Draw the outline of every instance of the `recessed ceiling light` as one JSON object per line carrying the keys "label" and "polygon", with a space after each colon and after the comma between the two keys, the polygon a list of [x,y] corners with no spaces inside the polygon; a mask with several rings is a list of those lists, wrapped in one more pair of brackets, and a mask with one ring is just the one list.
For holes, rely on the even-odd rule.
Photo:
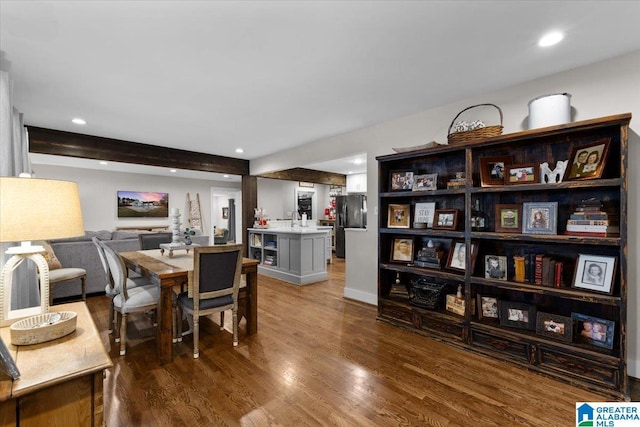
{"label": "recessed ceiling light", "polygon": [[100,161],[99,164],[104,165],[108,165],[108,162],[104,161]]}
{"label": "recessed ceiling light", "polygon": [[347,174],[353,174],[353,171],[348,171]]}
{"label": "recessed ceiling light", "polygon": [[245,151],[241,148],[236,148],[235,152],[238,153],[242,153]]}
{"label": "recessed ceiling light", "polygon": [[226,174],[222,176],[225,178],[229,178],[229,175]]}
{"label": "recessed ceiling light", "polygon": [[541,47],[546,47],[554,45],[560,42],[564,37],[564,35],[560,32],[552,32],[545,35],[539,40],[538,45]]}
{"label": "recessed ceiling light", "polygon": [[170,169],[171,174],[172,173],[176,173],[178,171],[175,169]]}
{"label": "recessed ceiling light", "polygon": [[353,163],[357,165],[362,164],[363,161],[361,160],[363,159],[357,158],[353,161],[355,162]]}
{"label": "recessed ceiling light", "polygon": [[79,125],[85,125],[86,123],[86,121],[84,119],[80,118],[73,118],[72,121],[72,123]]}

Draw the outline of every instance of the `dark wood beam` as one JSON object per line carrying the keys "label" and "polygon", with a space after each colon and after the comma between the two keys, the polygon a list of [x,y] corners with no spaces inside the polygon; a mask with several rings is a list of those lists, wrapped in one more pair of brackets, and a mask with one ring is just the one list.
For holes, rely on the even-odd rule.
{"label": "dark wood beam", "polygon": [[249,175],[249,161],[240,159],[152,145],[49,129],[31,126],[27,126],[29,134],[30,146],[29,151],[35,153],[92,159],[191,170],[239,175]]}
{"label": "dark wood beam", "polygon": [[292,181],[299,181],[330,185],[346,186],[346,175],[334,173],[301,168],[295,168],[281,171],[262,174],[257,176],[267,178]]}
{"label": "dark wood beam", "polygon": [[[244,175],[242,178],[242,227],[243,233],[242,242],[249,242],[249,237],[247,228],[253,227],[255,218],[254,215],[254,209],[257,208],[257,177]],[[244,248],[245,256],[248,256],[248,243],[245,243]]]}

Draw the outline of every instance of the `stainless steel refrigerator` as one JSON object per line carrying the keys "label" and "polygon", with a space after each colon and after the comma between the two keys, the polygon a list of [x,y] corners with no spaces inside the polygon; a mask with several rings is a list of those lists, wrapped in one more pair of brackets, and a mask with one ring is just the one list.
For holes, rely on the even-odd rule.
{"label": "stainless steel refrigerator", "polygon": [[341,258],[345,258],[345,228],[366,228],[366,220],[367,212],[365,195],[345,195],[341,196],[336,196],[336,231],[335,252],[337,257]]}

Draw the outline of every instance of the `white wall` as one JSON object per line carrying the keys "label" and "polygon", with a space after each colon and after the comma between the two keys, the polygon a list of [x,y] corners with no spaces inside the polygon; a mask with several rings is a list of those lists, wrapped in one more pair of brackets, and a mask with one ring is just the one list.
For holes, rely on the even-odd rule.
{"label": "white wall", "polygon": [[202,234],[210,235],[211,221],[211,205],[210,186],[240,188],[240,183],[233,184],[222,182],[117,172],[110,172],[97,170],[36,164],[32,167],[38,178],[59,179],[73,181],[78,184],[83,214],[85,229],[93,231],[102,230],[113,230],[119,226],[152,225],[166,225],[170,223],[169,218],[128,218],[118,219],[117,214],[117,190],[160,192],[169,193],[169,200],[170,208],[176,207],[180,210],[182,227],[186,227],[187,221],[185,208],[186,202],[186,196],[188,192],[193,200],[199,192],[203,221],[208,230]]}
{"label": "white wall", "polygon": [[[357,235],[361,256],[374,261],[377,257],[377,219],[378,201],[376,156],[393,153],[391,147],[402,147],[419,145],[434,140],[445,142],[449,124],[458,112],[471,105],[488,102],[500,105],[504,115],[504,134],[526,129],[529,100],[542,95],[559,92],[572,93],[571,101],[576,121],[629,112],[633,114],[630,133],[628,170],[629,194],[627,215],[629,219],[628,236],[628,272],[629,286],[628,333],[629,337],[628,362],[630,376],[640,377],[640,361],[639,320],[640,295],[638,291],[640,230],[638,218],[640,211],[640,144],[640,50],[630,54],[511,87],[503,90],[464,100],[356,131],[318,141],[293,149],[251,161],[251,174],[257,174],[303,166],[311,159],[317,162],[346,157],[352,154],[367,152],[368,199],[368,231]],[[359,262],[360,257],[346,258],[347,270],[359,271],[358,275],[348,276],[344,294],[351,296],[369,294],[368,298],[358,298],[366,302],[376,301],[377,287],[376,263],[372,261],[363,265],[350,265]],[[347,248],[351,243],[347,239]]]}
{"label": "white wall", "polygon": [[[257,199],[258,207],[266,209],[269,220],[283,219],[290,220],[290,214],[294,209],[295,189],[299,188],[303,191],[309,189],[298,187],[298,181],[291,181],[263,178],[258,178],[257,183]],[[316,194],[316,200],[314,216],[314,220],[320,219],[324,219],[324,210],[329,204],[329,186],[321,184],[315,184],[313,189]]]}

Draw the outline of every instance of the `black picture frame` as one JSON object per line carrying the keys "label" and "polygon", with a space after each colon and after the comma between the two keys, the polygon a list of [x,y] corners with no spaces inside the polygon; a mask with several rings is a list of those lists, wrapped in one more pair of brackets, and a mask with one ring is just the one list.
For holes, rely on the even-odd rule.
{"label": "black picture frame", "polygon": [[413,191],[414,176],[414,172],[409,170],[403,170],[401,171],[391,171],[390,176],[389,183],[390,191]]}
{"label": "black picture frame", "polygon": [[478,294],[476,295],[477,301],[477,307],[478,319],[492,319],[496,321],[499,319],[499,300],[497,297]]}
{"label": "black picture frame", "polygon": [[[611,138],[604,138],[588,144],[573,147],[569,163],[566,168],[564,180],[580,180],[597,179],[602,176],[605,166]],[[593,155],[597,155],[597,162],[592,170],[585,172],[586,163]],[[585,163],[580,163],[580,155],[587,155],[584,159]]]}
{"label": "black picture frame", "polygon": [[499,301],[500,325],[510,327],[529,330],[536,330],[536,306],[534,305],[523,303],[507,301]]}
{"label": "black picture frame", "polygon": [[536,321],[536,334],[565,342],[572,342],[573,340],[574,320],[570,317],[542,312],[537,312]]}
{"label": "black picture frame", "polygon": [[599,347],[609,349],[613,348],[615,329],[615,322],[608,320],[594,317],[583,314],[572,312],[571,317],[576,323],[576,341]]}

